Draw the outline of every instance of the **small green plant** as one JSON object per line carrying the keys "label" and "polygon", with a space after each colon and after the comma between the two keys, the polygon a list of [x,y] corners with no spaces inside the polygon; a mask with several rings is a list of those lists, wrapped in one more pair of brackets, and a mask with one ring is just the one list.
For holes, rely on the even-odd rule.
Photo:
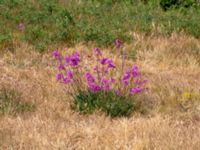
{"label": "small green plant", "polygon": [[21,101],[21,97],[20,92],[19,94],[16,90],[12,89],[5,88],[1,88],[0,91],[0,114],[5,114],[16,115],[18,113],[22,113],[30,111],[33,111],[35,109],[35,105],[31,104],[27,102],[23,102]]}
{"label": "small green plant", "polygon": [[14,51],[13,36],[11,32],[5,31],[7,32],[2,33],[4,32],[0,33],[0,49],[3,49],[1,50],[5,49],[11,52],[15,52]]}
{"label": "small green plant", "polygon": [[172,7],[174,7],[178,5],[178,0],[161,0],[160,2],[160,6],[164,9],[163,10],[167,11],[166,10]]}
{"label": "small green plant", "polygon": [[72,106],[72,108],[80,111],[81,113],[88,114],[92,113],[98,109],[103,111],[107,113],[106,114],[112,117],[128,116],[134,111],[140,110],[139,109],[140,105],[139,105],[135,102],[137,101],[130,98],[132,97],[127,97],[120,95],[116,95],[114,92],[110,91],[106,92],[102,92],[102,91],[94,93],[90,91],[80,91],[75,97],[74,103]]}
{"label": "small green plant", "polygon": [[196,4],[197,3],[196,0],[161,0],[160,3],[160,5],[165,11],[173,7],[176,8],[183,7],[187,8],[192,6]]}

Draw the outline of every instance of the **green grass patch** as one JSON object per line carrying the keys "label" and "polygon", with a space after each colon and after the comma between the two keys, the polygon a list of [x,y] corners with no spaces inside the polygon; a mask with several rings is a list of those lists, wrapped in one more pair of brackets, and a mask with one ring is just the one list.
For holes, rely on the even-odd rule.
{"label": "green grass patch", "polygon": [[93,92],[85,91],[81,91],[75,96],[73,106],[72,104],[72,108],[84,114],[91,114],[98,110],[99,111],[105,112],[108,116],[115,117],[126,117],[130,116],[133,112],[138,111],[136,112],[141,112],[142,108],[142,107],[139,102],[134,99],[134,98],[130,96],[130,97],[119,95],[118,96],[113,92],[110,91],[108,92],[103,91],[94,93]]}

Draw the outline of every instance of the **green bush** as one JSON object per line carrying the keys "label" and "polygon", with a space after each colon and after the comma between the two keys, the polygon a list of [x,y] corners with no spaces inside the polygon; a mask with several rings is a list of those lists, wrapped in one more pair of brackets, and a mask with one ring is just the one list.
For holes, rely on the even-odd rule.
{"label": "green bush", "polygon": [[182,7],[186,7],[186,8],[196,4],[196,0],[162,0],[160,1],[160,5],[164,10],[168,10],[169,8],[176,7],[174,8]]}
{"label": "green bush", "polygon": [[5,33],[0,33],[0,49],[3,49],[3,47],[6,47],[6,49],[12,52],[13,52],[13,48],[14,50],[13,45],[13,40],[12,42],[13,36],[11,32],[3,32]]}
{"label": "green bush", "polygon": [[177,5],[178,5],[178,1],[176,0],[161,0],[160,3],[161,7],[165,10],[166,10]]}
{"label": "green bush", "polygon": [[82,113],[86,114],[90,114],[98,110],[105,112],[108,115],[112,117],[119,117],[126,116],[130,116],[132,112],[141,110],[140,105],[135,99],[120,95],[116,96],[117,95],[113,92],[102,92],[104,91],[94,93],[89,91],[80,91],[75,97],[74,102],[72,106],[72,108],[81,112]]}

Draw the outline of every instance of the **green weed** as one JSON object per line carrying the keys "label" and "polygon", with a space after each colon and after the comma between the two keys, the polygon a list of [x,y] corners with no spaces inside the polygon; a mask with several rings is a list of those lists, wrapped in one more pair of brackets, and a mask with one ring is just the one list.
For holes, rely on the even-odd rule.
{"label": "green weed", "polygon": [[117,95],[113,92],[97,92],[95,93],[87,91],[80,91],[76,96],[73,103],[72,108],[81,112],[81,113],[88,114],[94,113],[95,111],[100,110],[104,112],[108,115],[112,117],[116,117],[129,116],[135,111],[137,111],[141,110],[141,106],[137,101],[132,98],[120,95],[116,96]]}

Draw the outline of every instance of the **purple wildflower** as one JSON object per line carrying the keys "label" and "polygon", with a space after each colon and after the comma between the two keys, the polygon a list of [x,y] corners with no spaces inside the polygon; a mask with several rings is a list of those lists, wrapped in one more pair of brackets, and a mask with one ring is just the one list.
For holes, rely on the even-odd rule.
{"label": "purple wildflower", "polygon": [[107,91],[110,90],[110,85],[109,84],[105,84],[102,86],[103,90]]}
{"label": "purple wildflower", "polygon": [[95,48],[93,51],[95,55],[100,56],[102,55],[100,48]]}
{"label": "purple wildflower", "polygon": [[121,95],[121,94],[120,90],[115,90],[115,94],[117,95]]}
{"label": "purple wildflower", "polygon": [[68,84],[72,82],[72,80],[70,78],[66,77],[63,79],[64,84]]}
{"label": "purple wildflower", "polygon": [[60,69],[58,70],[65,70],[65,68],[63,64],[59,64],[58,68]]}
{"label": "purple wildflower", "polygon": [[85,76],[88,83],[94,83],[95,81],[95,77],[93,77],[90,73],[86,73]]}
{"label": "purple wildflower", "polygon": [[130,90],[131,94],[136,94],[142,92],[143,88],[142,90],[142,87],[137,87],[135,88],[131,88]]}
{"label": "purple wildflower", "polygon": [[57,81],[62,80],[60,79],[64,79],[64,75],[62,73],[58,73],[56,76]]}
{"label": "purple wildflower", "polygon": [[142,85],[148,82],[147,80],[135,80],[135,83],[138,85]]}
{"label": "purple wildflower", "polygon": [[109,69],[109,67],[105,67],[104,70],[105,73],[108,73]]}
{"label": "purple wildflower", "polygon": [[101,80],[102,88],[106,91],[110,90],[110,81],[108,80],[104,77],[103,76]]}
{"label": "purple wildflower", "polygon": [[113,63],[112,59],[106,58],[104,58],[99,62],[103,65],[107,65],[104,69],[105,72],[108,72],[110,70],[108,69],[115,68],[116,68],[115,64]]}
{"label": "purple wildflower", "polygon": [[87,82],[89,90],[93,92],[97,92],[101,89],[99,85],[95,83],[95,77],[93,77],[90,73],[86,73],[85,75]]}
{"label": "purple wildflower", "polygon": [[113,63],[112,59],[107,58],[109,59],[106,60],[106,64],[112,64]]}
{"label": "purple wildflower", "polygon": [[119,49],[123,47],[123,42],[121,40],[117,39],[115,41],[115,46]]}
{"label": "purple wildflower", "polygon": [[140,75],[140,74],[138,70],[138,66],[136,65],[134,65],[131,70],[133,77],[136,77]]}
{"label": "purple wildflower", "polygon": [[131,76],[131,72],[130,71],[126,71],[124,75],[123,74],[122,83],[127,86],[129,84],[129,80]]}
{"label": "purple wildflower", "polygon": [[73,80],[73,72],[69,70],[68,72],[67,70],[66,76],[63,80],[64,84],[68,84],[72,82]]}
{"label": "purple wildflower", "polygon": [[143,92],[141,91],[143,90],[142,87],[138,87],[137,89],[137,93]]}
{"label": "purple wildflower", "polygon": [[54,58],[60,61],[61,61],[62,57],[62,56],[58,50],[54,50],[52,54]]}
{"label": "purple wildflower", "polygon": [[77,52],[73,54],[70,58],[70,65],[73,67],[79,66],[78,65],[80,61],[80,53]]}
{"label": "purple wildflower", "polygon": [[131,72],[130,71],[126,71],[124,75],[123,76],[123,80],[127,80],[130,79],[131,75]]}
{"label": "purple wildflower", "polygon": [[70,57],[68,56],[65,57],[65,61],[68,65],[70,62]]}
{"label": "purple wildflower", "polygon": [[[116,82],[115,77],[117,80],[117,73],[115,74],[108,74],[111,76],[107,76],[109,75],[103,72],[107,72],[115,68],[116,68],[116,66],[111,58],[107,58],[103,57],[101,52],[99,48],[95,48],[93,51],[96,56],[98,62],[97,63],[93,68],[89,68],[92,66],[86,64],[89,64],[87,63],[83,63],[83,67],[82,64],[79,69],[73,67],[79,66],[80,61],[81,63],[80,53],[77,52],[67,56],[63,57],[61,53],[57,50],[56,49],[53,53],[53,57],[57,59],[58,60],[58,64],[59,72],[56,76],[56,79],[62,83],[67,84],[73,83],[74,72],[75,73],[81,78],[81,74],[84,73],[86,86],[87,87],[89,91],[93,92],[104,91],[108,91],[113,90],[117,96],[126,93],[127,88],[129,90],[131,94],[136,94],[141,92],[146,89],[143,85],[148,81],[137,78],[133,78],[140,76],[140,73],[137,65],[132,66],[132,67],[121,74],[120,83],[119,87],[116,89],[114,88]],[[123,48],[123,42],[117,39],[115,42],[118,49]],[[89,59],[93,61],[94,55],[86,55],[86,57],[83,56],[83,58]],[[135,86],[131,88],[128,86],[132,80],[135,85]],[[75,82],[75,88],[78,88],[79,84]],[[68,68],[72,68],[69,71]],[[89,70],[93,70],[91,72],[91,74]],[[75,72],[73,71],[76,70]],[[125,89],[120,89],[123,88]]]}
{"label": "purple wildflower", "polygon": [[113,84],[117,81],[115,79],[111,78],[110,83],[114,83]]}
{"label": "purple wildflower", "polygon": [[93,67],[94,71],[98,71],[98,66],[96,66],[98,65],[94,66],[94,69]]}
{"label": "purple wildflower", "polygon": [[65,62],[71,66],[74,67],[78,66],[78,65],[80,61],[80,53],[77,52],[75,53],[71,56],[66,56],[65,58]]}
{"label": "purple wildflower", "polygon": [[101,88],[98,84],[94,83],[89,83],[88,86],[90,91],[95,92],[97,92],[101,90]]}
{"label": "purple wildflower", "polygon": [[68,72],[67,70],[67,76],[69,79],[73,79],[73,72],[69,70]]}
{"label": "purple wildflower", "polygon": [[126,86],[129,84],[129,80],[122,80],[122,83]]}
{"label": "purple wildflower", "polygon": [[109,65],[104,68],[104,72],[108,73],[107,72],[110,70],[108,69],[112,69],[116,68],[114,64],[107,64]]}
{"label": "purple wildflower", "polygon": [[103,65],[107,64],[108,58],[105,58],[101,59],[100,63]]}
{"label": "purple wildflower", "polygon": [[108,68],[116,68],[116,67],[113,62],[111,62],[108,64]]}
{"label": "purple wildflower", "polygon": [[143,88],[141,87],[137,87],[136,93],[137,92],[138,93],[142,92]]}
{"label": "purple wildflower", "polygon": [[18,26],[19,30],[24,31],[25,29],[25,24],[24,23],[20,23]]}

